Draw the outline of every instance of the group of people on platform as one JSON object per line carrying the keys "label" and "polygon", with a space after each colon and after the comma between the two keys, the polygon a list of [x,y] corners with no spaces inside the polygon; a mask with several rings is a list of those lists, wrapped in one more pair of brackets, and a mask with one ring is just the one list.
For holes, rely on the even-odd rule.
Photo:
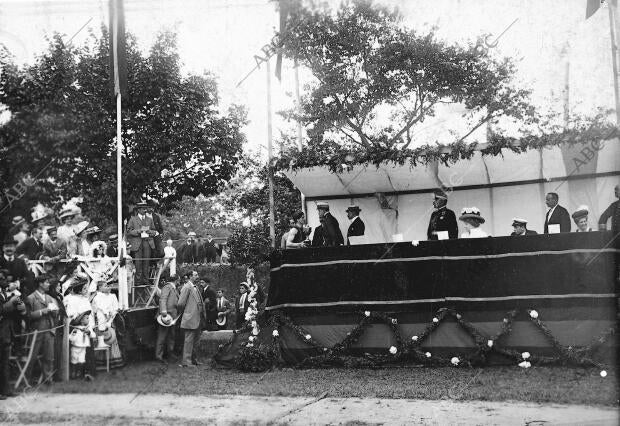
{"label": "group of people on platform", "polygon": [[[223,330],[231,328],[240,329],[245,322],[247,313],[251,302],[249,295],[259,304],[263,303],[265,299],[264,293],[254,278],[254,271],[249,267],[245,281],[239,285],[239,292],[232,303],[225,297],[223,289],[213,290],[209,279],[205,277],[201,278],[196,271],[191,271],[180,277],[176,275],[171,275],[165,278],[159,299],[159,310],[157,318],[158,327],[155,354],[155,358],[162,363],[167,363],[175,360],[175,344],[179,330],[183,335],[178,337],[183,343],[182,354],[180,358],[180,366],[185,367],[200,365],[196,355],[196,349],[202,330]],[[230,324],[232,319],[234,315],[234,324]]]}
{"label": "group of people on platform", "polygon": [[[281,237],[280,249],[293,249],[307,247],[327,247],[351,244],[351,238],[365,235],[365,224],[359,216],[361,209],[356,205],[349,206],[345,211],[350,222],[345,240],[341,232],[338,221],[330,212],[329,204],[325,202],[316,203],[320,224],[314,230],[312,240],[309,239],[310,229],[306,224],[303,212],[296,212],[291,218],[289,231]],[[586,232],[594,230],[589,226],[589,208],[584,205],[580,206],[571,214],[563,207],[558,204],[560,198],[556,192],[549,192],[544,199],[548,209],[544,221],[544,234],[571,232],[571,217],[576,226],[575,232]],[[459,239],[457,217],[454,211],[447,208],[448,196],[445,191],[439,189],[433,192],[433,211],[430,218],[427,233],[428,240]],[[459,238],[482,238],[491,236],[481,226],[486,222],[478,207],[464,207],[458,219],[464,228]],[[611,220],[610,228],[616,236],[620,231],[620,201],[614,201],[601,215],[598,222],[600,231],[607,229],[607,222]],[[521,236],[538,234],[537,232],[527,228],[528,220],[519,216],[512,219],[513,231],[510,236]],[[620,185],[614,187],[615,198],[620,198]]]}

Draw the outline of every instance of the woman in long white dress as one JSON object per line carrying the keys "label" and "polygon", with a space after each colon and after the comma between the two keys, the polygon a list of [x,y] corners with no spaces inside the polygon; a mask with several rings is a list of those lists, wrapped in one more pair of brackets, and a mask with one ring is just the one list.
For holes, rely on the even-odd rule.
{"label": "woman in long white dress", "polygon": [[[104,336],[105,344],[110,345],[110,368],[117,368],[124,366],[124,360],[118,342],[114,322],[114,320],[119,310],[119,305],[117,297],[111,292],[111,288],[106,281],[99,281],[97,286],[98,290],[92,301],[93,312],[95,313],[96,331],[100,336]],[[98,368],[105,368],[106,362],[105,353],[98,351],[96,356]]]}
{"label": "woman in long white dress", "polygon": [[477,207],[470,207],[462,209],[459,219],[463,224],[465,231],[461,234],[461,238],[482,238],[490,236],[484,231],[480,227],[485,221]]}

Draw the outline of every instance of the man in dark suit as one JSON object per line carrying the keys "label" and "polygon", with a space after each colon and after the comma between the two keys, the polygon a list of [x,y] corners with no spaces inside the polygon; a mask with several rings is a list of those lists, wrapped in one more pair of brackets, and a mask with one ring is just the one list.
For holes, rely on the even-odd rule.
{"label": "man in dark suit", "polygon": [[563,206],[558,205],[559,197],[557,193],[551,192],[546,195],[545,202],[549,209],[546,213],[544,227],[544,234],[549,234],[549,225],[559,225],[560,233],[571,232],[571,219],[567,210]]}
{"label": "man in dark suit", "polygon": [[537,235],[537,232],[532,230],[528,230],[527,227],[527,220],[520,218],[513,218],[513,221],[512,226],[514,230],[511,234],[511,236],[532,235]]}
{"label": "man in dark suit", "polygon": [[3,248],[3,254],[0,258],[0,269],[6,269],[13,278],[15,280],[19,280],[21,284],[20,287],[21,294],[25,297],[34,291],[33,275],[29,270],[24,260],[15,256],[16,242],[9,237],[4,241]]}
{"label": "man in dark suit", "polygon": [[453,211],[447,208],[448,195],[443,190],[439,189],[436,189],[433,194],[434,201],[433,202],[434,211],[431,215],[427,232],[427,236],[428,240],[439,240],[438,232],[448,232],[449,239],[454,239],[458,238],[458,227],[455,214]]}
{"label": "man in dark suit", "polygon": [[324,230],[322,224],[314,228],[314,231],[311,244],[312,247],[320,247],[324,246]]}
{"label": "man in dark suit", "polygon": [[118,234],[113,234],[108,237],[107,249],[106,250],[106,255],[111,258],[117,258],[118,256]]}
{"label": "man in dark suit", "polygon": [[204,301],[207,323],[207,329],[209,330],[216,329],[215,322],[217,317],[216,304],[216,293],[211,285],[211,282],[209,278],[204,278],[199,281],[199,289],[201,289],[202,295]]}
{"label": "man in dark suit", "polygon": [[322,246],[326,247],[335,246],[339,246],[344,244],[344,239],[337,220],[329,211],[329,204],[325,202],[319,202],[317,205],[317,209],[323,230],[322,234],[323,238],[323,242]]}
{"label": "man in dark suit", "polygon": [[[163,257],[163,242],[162,240],[163,228],[160,216],[155,212],[156,201],[150,199],[147,204],[146,213],[147,217],[152,218],[155,229],[159,234],[153,237],[155,248],[152,254],[152,258],[159,258]],[[152,263],[155,264],[157,263],[157,259],[153,259]]]}
{"label": "man in dark suit", "polygon": [[127,232],[131,249],[131,257],[137,260],[134,261],[136,272],[135,281],[136,285],[144,285],[148,284],[150,259],[155,248],[154,237],[159,235],[151,218],[146,215],[146,203],[141,202],[136,205],[137,214],[129,219],[127,226]]}
{"label": "man in dark suit", "polygon": [[615,197],[619,199],[611,204],[601,215],[599,219],[599,230],[607,230],[606,224],[610,217],[611,219],[611,229],[615,237],[620,233],[620,185],[616,185],[614,189]]}
{"label": "man in dark suit", "polygon": [[29,260],[38,260],[44,252],[44,246],[42,240],[43,234],[43,230],[39,227],[34,227],[31,232],[31,236],[29,237],[23,242],[17,246],[16,251],[16,256],[23,256]]}
{"label": "man in dark suit", "polygon": [[27,316],[29,320],[29,326],[31,331],[37,330],[38,332],[32,354],[33,358],[42,355],[42,368],[45,382],[50,384],[53,380],[54,368],[55,336],[57,331],[54,328],[56,324],[59,310],[56,300],[48,294],[50,286],[50,277],[45,274],[42,274],[35,278],[37,289],[26,298]]}
{"label": "man in dark suit", "polygon": [[363,236],[365,233],[365,225],[359,216],[361,209],[356,205],[350,205],[346,210],[347,216],[349,220],[351,220],[347,233],[347,245],[349,245],[349,237],[354,236]]}
{"label": "man in dark suit", "polygon": [[186,242],[177,249],[177,259],[179,264],[186,263],[200,263],[199,254],[199,246],[196,240],[196,232],[189,232],[187,236]]}
{"label": "man in dark suit", "polygon": [[249,287],[247,283],[241,282],[239,289],[239,295],[235,301],[236,323],[236,329],[240,329],[244,325],[245,321],[245,315],[250,305],[248,294]]}
{"label": "man in dark suit", "polygon": [[[159,302],[159,312],[165,324],[169,324],[176,319],[178,314],[177,305],[179,300],[179,296],[177,288],[179,281],[179,276],[173,275],[167,281],[161,290],[161,294]],[[167,350],[168,361],[173,355],[174,346],[176,331],[176,325],[166,326],[159,324],[158,327],[156,345],[155,358],[161,362],[166,362],[164,359],[164,350]]]}
{"label": "man in dark suit", "polygon": [[200,364],[197,359],[196,355],[201,333],[202,327],[206,319],[206,315],[204,303],[200,292],[193,280],[195,280],[195,274],[193,274],[183,287],[178,302],[177,309],[183,311],[180,326],[184,334],[183,355],[181,367],[187,367],[196,366]]}
{"label": "man in dark suit", "polygon": [[9,358],[14,337],[13,327],[15,322],[21,319],[26,312],[26,306],[17,295],[8,296],[9,284],[7,277],[9,271],[0,268],[0,400],[4,400],[8,397],[17,396],[11,389],[9,385]]}
{"label": "man in dark suit", "polygon": [[203,245],[203,250],[205,257],[207,263],[216,263],[217,255],[221,252],[218,244],[213,240],[213,236],[210,234],[206,234],[206,240]]}

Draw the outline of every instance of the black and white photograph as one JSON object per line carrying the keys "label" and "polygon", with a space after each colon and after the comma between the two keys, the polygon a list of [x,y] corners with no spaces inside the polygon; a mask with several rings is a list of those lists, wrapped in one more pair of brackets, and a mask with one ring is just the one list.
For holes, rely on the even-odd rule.
{"label": "black and white photograph", "polygon": [[0,0],[0,424],[14,425],[619,425],[620,419],[619,363],[620,281],[620,0]]}

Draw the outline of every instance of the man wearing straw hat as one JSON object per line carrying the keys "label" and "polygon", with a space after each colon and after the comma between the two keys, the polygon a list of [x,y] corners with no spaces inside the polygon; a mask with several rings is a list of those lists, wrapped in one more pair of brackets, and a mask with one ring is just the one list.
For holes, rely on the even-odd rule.
{"label": "man wearing straw hat", "polygon": [[141,202],[136,205],[137,214],[129,219],[127,226],[128,239],[131,246],[131,256],[134,260],[136,271],[135,284],[140,285],[148,285],[150,260],[155,247],[154,237],[159,234],[156,229],[152,218],[148,217],[146,214],[147,203]]}
{"label": "man wearing straw hat", "polygon": [[176,275],[171,275],[162,288],[159,303],[159,314],[157,318],[158,326],[155,354],[155,359],[163,363],[167,363],[164,359],[164,350],[167,350],[167,356],[169,361],[173,355],[176,332],[176,320],[178,316],[177,305],[179,298],[177,287],[180,278]]}

